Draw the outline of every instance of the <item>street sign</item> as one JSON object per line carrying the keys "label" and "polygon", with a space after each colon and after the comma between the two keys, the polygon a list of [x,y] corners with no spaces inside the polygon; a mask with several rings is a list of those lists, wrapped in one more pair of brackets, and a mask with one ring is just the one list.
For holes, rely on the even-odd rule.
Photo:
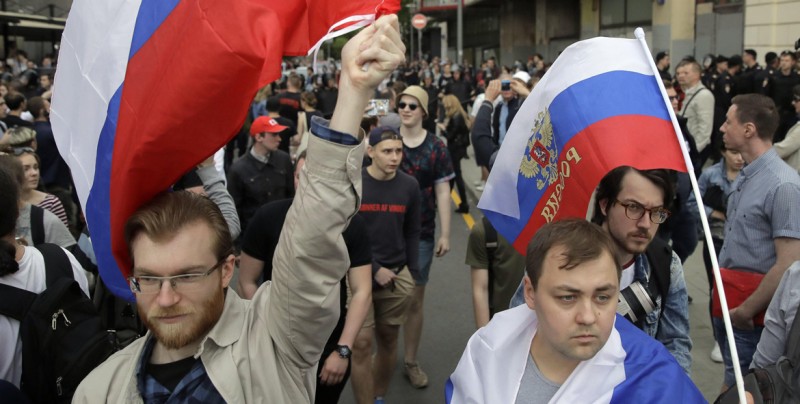
{"label": "street sign", "polygon": [[417,29],[420,30],[424,29],[427,23],[427,17],[424,15],[419,13],[417,14],[416,14],[412,17],[411,22],[412,26]]}

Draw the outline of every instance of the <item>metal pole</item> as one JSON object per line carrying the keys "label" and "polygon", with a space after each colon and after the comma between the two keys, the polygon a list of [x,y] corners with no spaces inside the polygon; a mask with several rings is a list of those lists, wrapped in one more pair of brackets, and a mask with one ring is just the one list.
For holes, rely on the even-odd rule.
{"label": "metal pole", "polygon": [[422,30],[418,30],[418,48],[419,60],[422,60],[422,54],[423,56],[422,47],[422,38],[423,34]]}
{"label": "metal pole", "polygon": [[409,23],[410,35],[410,55],[409,62],[413,61],[414,55],[414,34],[415,28],[410,24]]}
{"label": "metal pole", "polygon": [[463,0],[457,0],[457,63],[462,64],[463,62]]}

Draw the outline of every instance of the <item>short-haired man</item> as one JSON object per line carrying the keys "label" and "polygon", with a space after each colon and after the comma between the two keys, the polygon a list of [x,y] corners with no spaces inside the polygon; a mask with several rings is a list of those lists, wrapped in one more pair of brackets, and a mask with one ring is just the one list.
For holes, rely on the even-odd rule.
{"label": "short-haired man", "polygon": [[250,133],[253,138],[253,145],[249,151],[233,163],[228,173],[228,190],[234,200],[240,220],[242,231],[246,230],[249,220],[260,206],[268,202],[292,197],[294,193],[293,166],[289,154],[278,149],[281,141],[280,133],[287,128],[277,123],[272,117],[260,116],[250,126]]}
{"label": "short-haired man", "polygon": [[339,282],[349,265],[341,235],[360,204],[360,163],[363,149],[358,138],[359,120],[376,86],[403,60],[404,48],[399,33],[396,15],[384,16],[350,40],[343,50],[342,98],[329,124],[314,124],[298,194],[289,214],[275,254],[273,282],[260,288],[249,303],[228,288],[234,271],[233,247],[226,222],[216,206],[205,197],[186,192],[164,194],[138,210],[126,223],[126,238],[132,262],[131,286],[137,299],[137,307],[150,332],[110,358],[82,381],[74,398],[76,402],[142,402],[164,401],[218,403],[272,402],[277,403],[308,403],[314,401],[315,371],[324,344],[338,317]]}
{"label": "short-haired man", "polygon": [[780,54],[780,67],[774,73],[771,79],[769,95],[774,101],[778,109],[779,117],[779,125],[773,137],[773,142],[778,142],[782,141],[791,126],[798,120],[792,104],[792,91],[793,87],[800,84],[800,73],[796,68],[797,57],[795,53],[791,51],[785,51]]}
{"label": "short-haired man", "polygon": [[33,123],[21,118],[22,113],[27,109],[27,100],[25,96],[18,92],[9,92],[4,98],[9,111],[7,115],[2,119],[8,129],[19,126],[33,128]]}
{"label": "short-haired man", "polygon": [[[380,127],[371,131],[367,151],[373,163],[362,170],[363,196],[360,215],[364,217],[369,231],[372,249],[373,294],[367,317],[357,337],[352,360],[353,371],[352,384],[357,403],[381,403],[388,390],[396,362],[399,328],[405,321],[414,290],[414,275],[419,271],[420,203],[419,186],[415,178],[399,170],[403,152],[403,141],[396,129],[389,127]],[[378,343],[373,361],[372,339]]]}
{"label": "short-haired man", "polygon": [[[419,273],[415,280],[416,285],[404,328],[405,362],[405,372],[414,387],[419,388],[427,386],[428,378],[417,362],[417,353],[422,332],[424,295],[434,254],[438,257],[444,256],[450,249],[450,225],[451,213],[449,181],[455,177],[452,163],[447,147],[433,134],[423,128],[422,123],[428,113],[428,92],[419,86],[410,86],[398,96],[397,106],[401,121],[400,133],[403,141],[403,158],[400,164],[400,170],[416,178],[421,192],[421,229],[419,247]],[[437,211],[440,219],[441,227],[439,239],[434,243]]]}
{"label": "short-haired man", "polygon": [[[661,238],[655,237],[659,227],[670,215],[668,208],[673,200],[674,192],[671,178],[667,170],[647,170],[641,171],[629,166],[622,166],[614,169],[604,176],[597,188],[592,222],[601,226],[609,234],[616,245],[617,257],[623,265],[620,287],[625,302],[621,301],[618,311],[646,333],[663,344],[688,374],[691,368],[691,354],[692,342],[689,335],[688,295],[680,258]],[[512,302],[512,307],[521,304],[519,288]],[[645,303],[640,305],[642,296],[647,296]],[[635,293],[638,302],[630,302]],[[640,307],[646,311],[634,310],[633,307]]]}
{"label": "short-haired man", "polygon": [[714,109],[715,103],[713,93],[702,84],[700,79],[701,73],[701,66],[695,60],[685,60],[680,62],[676,68],[676,78],[685,95],[679,115],[686,118],[689,131],[694,138],[698,151],[701,155],[701,166],[711,153],[710,143],[714,127]]}
{"label": "short-haired man", "polygon": [[596,225],[579,219],[571,219],[544,225],[528,244],[524,285],[525,304],[498,314],[487,325],[472,336],[458,365],[446,385],[446,402],[454,404],[473,402],[500,403],[611,402],[686,403],[705,402],[701,394],[664,347],[647,336],[616,314],[620,283],[620,262],[615,251],[617,247],[607,232]]}
{"label": "short-haired man", "polygon": [[[722,127],[723,139],[726,149],[740,152],[746,164],[731,187],[732,192],[728,199],[725,239],[719,258],[724,283],[732,287],[725,287],[741,369],[746,370],[749,366],[763,329],[763,314],[772,299],[778,284],[787,268],[800,258],[800,211],[796,208],[800,197],[800,178],[797,171],[784,162],[772,147],[772,137],[778,125],[777,108],[771,99],[761,95],[748,94],[735,97]],[[725,366],[724,389],[734,384],[734,371],[717,297],[712,302],[715,306],[712,310],[715,336],[723,354]]]}

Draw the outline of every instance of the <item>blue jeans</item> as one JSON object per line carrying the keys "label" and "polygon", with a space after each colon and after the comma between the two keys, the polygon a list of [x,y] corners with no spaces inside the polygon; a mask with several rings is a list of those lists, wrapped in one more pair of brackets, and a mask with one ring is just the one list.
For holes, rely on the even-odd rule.
{"label": "blue jeans", "polygon": [[[752,330],[741,330],[733,327],[733,333],[739,359],[739,364],[743,376],[747,372],[751,363],[764,327],[757,326]],[[729,387],[735,384],[734,370],[723,319],[714,317],[712,322],[715,339],[719,345],[722,354],[725,367],[724,384]]]}
{"label": "blue jeans", "polygon": [[428,284],[430,270],[433,258],[435,244],[434,239],[421,238],[419,244],[419,279],[415,278],[415,285],[424,285]]}

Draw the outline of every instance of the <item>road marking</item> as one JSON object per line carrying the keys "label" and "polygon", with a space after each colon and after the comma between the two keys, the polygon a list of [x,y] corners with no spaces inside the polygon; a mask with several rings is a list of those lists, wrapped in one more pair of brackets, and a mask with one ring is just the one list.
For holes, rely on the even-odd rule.
{"label": "road marking", "polygon": [[[470,213],[463,213],[462,216],[469,230],[471,230],[474,225],[475,221]],[[457,207],[461,205],[461,201],[459,196],[455,190],[451,190],[451,198]]]}

